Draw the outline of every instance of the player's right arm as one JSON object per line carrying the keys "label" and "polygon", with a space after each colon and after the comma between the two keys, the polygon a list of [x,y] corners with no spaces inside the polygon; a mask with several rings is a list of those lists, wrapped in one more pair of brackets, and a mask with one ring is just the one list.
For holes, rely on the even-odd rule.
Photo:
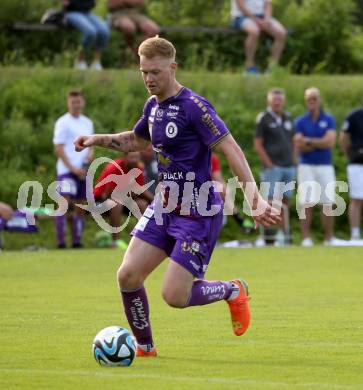
{"label": "player's right arm", "polygon": [[77,137],[74,143],[76,151],[81,151],[86,148],[92,146],[98,146],[110,149],[127,153],[128,152],[139,151],[145,149],[149,145],[150,141],[143,138],[139,137],[132,131],[126,131],[121,133],[115,134],[97,134],[89,136],[84,135]]}
{"label": "player's right arm", "polygon": [[276,224],[281,219],[277,210],[272,207],[268,202],[264,200],[259,192],[254,178],[248,163],[243,152],[231,134],[227,134],[216,146],[216,149],[223,153],[226,156],[229,166],[233,173],[237,176],[243,191],[252,211],[252,216],[255,221],[257,226],[261,224],[266,227]]}
{"label": "player's right arm", "polygon": [[148,119],[150,108],[150,104],[151,98],[145,104],[142,115],[135,125],[132,131],[126,131],[116,134],[99,134],[88,136],[79,136],[74,142],[76,152],[77,151],[81,151],[86,148],[92,146],[98,146],[110,149],[127,153],[127,152],[140,151],[146,148],[151,143],[150,137]]}

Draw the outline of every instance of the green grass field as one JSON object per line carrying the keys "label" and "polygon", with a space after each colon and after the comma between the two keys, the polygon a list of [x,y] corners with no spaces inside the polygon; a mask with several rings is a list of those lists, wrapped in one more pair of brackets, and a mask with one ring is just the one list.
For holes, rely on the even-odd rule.
{"label": "green grass field", "polygon": [[209,306],[179,310],[170,308],[161,300],[160,289],[165,263],[147,282],[152,313],[152,323],[159,354],[158,358],[136,359],[130,368],[105,368],[98,366],[91,354],[92,339],[101,328],[111,325],[128,326],[120,305],[114,274],[123,254],[115,250],[54,251],[35,253],[20,252],[0,253],[0,389],[233,389],[363,389],[363,250],[359,248],[317,248],[225,249],[216,250],[207,276],[211,279],[242,276],[250,282],[252,320],[250,328],[244,336],[238,338],[232,334],[227,306],[223,301]]}

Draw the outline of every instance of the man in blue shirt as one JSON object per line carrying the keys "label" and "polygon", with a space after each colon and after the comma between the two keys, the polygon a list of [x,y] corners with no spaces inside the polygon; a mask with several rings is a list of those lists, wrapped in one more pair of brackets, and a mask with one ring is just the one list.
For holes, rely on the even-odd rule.
{"label": "man in blue shirt", "polygon": [[[333,116],[323,111],[321,104],[321,98],[320,91],[316,88],[308,88],[305,92],[305,101],[308,111],[297,119],[295,126],[296,132],[295,141],[297,149],[300,155],[300,159],[297,176],[299,188],[298,189],[299,205],[305,214],[300,219],[300,223],[303,246],[312,246],[313,242],[310,236],[313,206],[319,203],[323,205],[331,205],[335,203],[335,172],[332,163],[332,149],[335,143],[336,137],[336,127],[335,120]],[[326,215],[322,212],[322,217],[325,239],[323,244],[330,245],[334,245],[337,240],[333,237],[334,225],[334,217]]]}
{"label": "man in blue shirt", "polygon": [[341,147],[348,160],[347,174],[348,178],[350,201],[348,212],[351,231],[351,240],[360,240],[360,231],[361,215],[363,196],[363,108],[360,108],[353,111],[349,114],[343,124],[340,140]]}

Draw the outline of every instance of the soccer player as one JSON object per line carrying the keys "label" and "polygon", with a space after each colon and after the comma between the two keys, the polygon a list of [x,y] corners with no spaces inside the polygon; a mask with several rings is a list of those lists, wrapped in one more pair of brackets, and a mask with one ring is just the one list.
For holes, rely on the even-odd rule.
{"label": "soccer player", "polygon": [[[90,146],[97,145],[126,152],[146,148],[151,142],[158,155],[160,185],[166,187],[162,197],[156,196],[154,204],[148,208],[132,232],[133,236],[117,274],[126,316],[137,341],[137,356],[153,356],[157,354],[152,335],[148,300],[144,285],[145,278],[169,256],[170,260],[165,274],[162,296],[170,306],[178,308],[208,304],[225,299],[229,305],[234,333],[239,337],[247,330],[250,320],[247,283],[237,279],[230,281],[210,281],[203,279],[220,230],[222,221],[221,198],[210,179],[211,171],[211,149],[216,148],[225,155],[232,170],[238,177],[245,191],[247,199],[255,213],[256,224],[262,223],[266,226],[276,223],[280,218],[277,213],[260,195],[245,157],[224,123],[207,100],[180,84],[175,77],[177,65],[175,61],[176,51],[171,42],[157,36],[146,40],[139,46],[140,68],[146,88],[152,96],[147,100],[141,117],[132,131],[107,135],[81,136],[74,141],[76,150],[81,151]],[[192,184],[191,196],[179,196],[175,209],[162,215],[162,225],[157,219],[158,202],[163,197],[168,206],[175,186],[180,189],[180,194],[187,193]],[[208,215],[201,205],[208,194],[208,209],[221,209],[213,215]]]}
{"label": "soccer player", "polygon": [[[67,203],[66,207],[74,206],[74,212],[72,220],[72,244],[73,248],[78,248],[82,247],[81,240],[84,227],[84,210],[74,205],[77,203],[85,203],[86,195],[86,183],[85,179],[87,172],[86,168],[92,159],[93,153],[92,148],[79,153],[75,152],[73,142],[76,137],[81,134],[91,135],[94,131],[92,121],[81,113],[85,105],[85,100],[81,91],[77,90],[73,90],[68,93],[67,100],[68,112],[62,116],[56,121],[53,141],[56,154],[58,158],[57,165],[57,181],[60,182],[58,190]],[[58,248],[62,249],[66,247],[65,238],[66,220],[68,215],[55,216]]]}

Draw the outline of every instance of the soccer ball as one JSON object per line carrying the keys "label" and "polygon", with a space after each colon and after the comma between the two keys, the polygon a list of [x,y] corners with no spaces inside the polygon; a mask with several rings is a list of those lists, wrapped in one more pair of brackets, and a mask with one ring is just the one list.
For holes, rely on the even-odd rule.
{"label": "soccer ball", "polygon": [[127,329],[117,326],[111,326],[101,330],[94,339],[92,349],[95,360],[101,365],[106,366],[130,366],[135,356],[136,345],[133,337]]}

